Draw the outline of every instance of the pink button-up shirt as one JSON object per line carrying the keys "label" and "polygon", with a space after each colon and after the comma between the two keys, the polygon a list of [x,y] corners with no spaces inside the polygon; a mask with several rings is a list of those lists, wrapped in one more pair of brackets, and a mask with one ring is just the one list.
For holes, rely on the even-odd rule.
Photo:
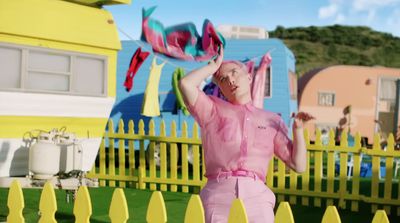
{"label": "pink button-up shirt", "polygon": [[236,105],[225,101],[213,96],[208,96],[199,90],[198,96],[194,105],[189,104],[188,108],[190,112],[201,127],[201,135],[204,152],[206,169],[205,176],[209,178],[216,178],[221,173],[227,172],[248,171],[254,173],[263,181],[265,180],[269,162],[274,154],[286,163],[289,163],[293,148],[292,142],[288,136],[288,129],[280,116],[275,113],[263,110],[255,107],[250,103],[243,105]]}

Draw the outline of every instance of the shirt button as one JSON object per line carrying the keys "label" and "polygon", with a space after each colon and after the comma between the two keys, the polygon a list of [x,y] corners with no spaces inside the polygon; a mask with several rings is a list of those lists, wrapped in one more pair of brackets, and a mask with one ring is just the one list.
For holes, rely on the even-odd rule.
{"label": "shirt button", "polygon": [[247,121],[249,121],[249,118],[246,118]]}
{"label": "shirt button", "polygon": [[243,136],[246,138],[247,138],[247,135]]}

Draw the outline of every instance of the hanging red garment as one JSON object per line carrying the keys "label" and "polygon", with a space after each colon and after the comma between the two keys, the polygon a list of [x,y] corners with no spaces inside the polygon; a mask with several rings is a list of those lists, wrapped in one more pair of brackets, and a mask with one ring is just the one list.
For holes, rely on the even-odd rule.
{"label": "hanging red garment", "polygon": [[136,73],[140,67],[141,65],[149,55],[151,53],[147,52],[142,52],[140,47],[139,47],[132,56],[129,68],[127,71],[125,80],[124,85],[127,91],[129,92],[133,86],[133,79]]}

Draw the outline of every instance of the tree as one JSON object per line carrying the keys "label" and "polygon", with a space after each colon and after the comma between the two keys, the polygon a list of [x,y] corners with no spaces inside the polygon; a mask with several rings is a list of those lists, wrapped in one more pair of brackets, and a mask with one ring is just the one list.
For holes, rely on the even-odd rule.
{"label": "tree", "polygon": [[335,44],[332,43],[328,45],[327,53],[329,57],[333,57],[333,58],[337,56],[337,50]]}

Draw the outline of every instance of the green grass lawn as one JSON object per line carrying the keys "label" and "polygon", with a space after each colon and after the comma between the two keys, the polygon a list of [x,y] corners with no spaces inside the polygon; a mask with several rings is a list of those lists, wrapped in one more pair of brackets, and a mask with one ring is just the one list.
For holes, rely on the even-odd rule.
{"label": "green grass lawn", "polygon": [[[145,223],[147,207],[152,192],[148,190],[141,190],[128,188],[124,190],[128,205],[130,218],[128,222]],[[101,188],[89,188],[92,204],[93,213],[91,219],[91,223],[109,222],[108,213],[112,195],[114,188],[105,187]],[[176,192],[162,192],[166,206],[168,218],[168,222],[174,222],[179,223],[183,222],[186,207],[191,194]],[[299,205],[291,205],[293,213],[296,222],[301,223],[320,223],[324,212],[325,208],[308,207]],[[25,208],[23,213],[27,223],[38,221],[38,208],[41,190],[35,189],[23,189],[25,200]],[[359,223],[357,222],[370,223],[374,215],[370,213],[370,208],[368,204],[361,204],[359,212],[353,212],[346,210],[338,210],[343,223]],[[58,209],[56,216],[57,222],[74,222],[73,207],[73,203],[66,203],[66,192],[61,190],[56,190]],[[8,213],[7,203],[8,189],[0,188],[0,222],[5,221]],[[400,222],[400,217],[390,216],[390,223]]]}

